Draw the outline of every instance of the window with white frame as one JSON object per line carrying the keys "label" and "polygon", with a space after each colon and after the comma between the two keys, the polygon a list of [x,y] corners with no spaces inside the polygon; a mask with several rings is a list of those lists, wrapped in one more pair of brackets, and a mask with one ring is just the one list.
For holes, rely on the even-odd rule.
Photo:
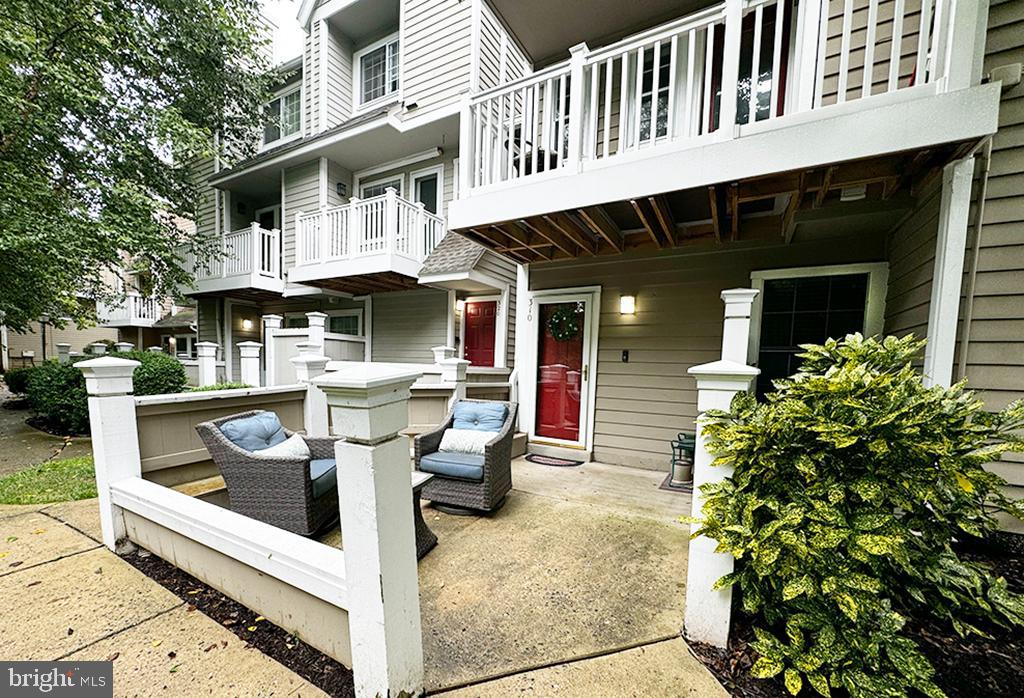
{"label": "window with white frame", "polygon": [[328,312],[327,327],[327,331],[332,333],[356,336],[362,336],[362,315],[363,311],[360,309],[347,309],[345,310],[334,310]]}
{"label": "window with white frame", "polygon": [[297,135],[301,126],[301,88],[297,86],[289,90],[281,93],[268,103],[266,107],[266,124],[264,128],[264,146]]}
{"label": "window with white frame", "polygon": [[365,105],[398,92],[399,88],[399,44],[398,35],[394,34],[357,52],[355,58],[357,69],[356,91],[358,104]]}
{"label": "window with white frame", "polygon": [[399,196],[402,196],[403,190],[403,177],[393,177],[360,184],[360,197],[365,199],[385,194],[388,188],[394,188]]}

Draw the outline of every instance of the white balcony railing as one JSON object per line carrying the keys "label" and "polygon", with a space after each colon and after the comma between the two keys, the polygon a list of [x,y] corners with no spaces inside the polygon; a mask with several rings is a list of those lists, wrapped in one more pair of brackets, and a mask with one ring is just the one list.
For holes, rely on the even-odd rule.
{"label": "white balcony railing", "polygon": [[296,213],[296,266],[302,266],[391,254],[419,263],[432,251],[445,232],[444,220],[439,216],[426,211],[422,203],[413,203],[398,196],[394,189],[388,188],[385,194],[365,199],[353,198],[346,204],[309,213]]}
{"label": "white balcony railing", "polygon": [[[911,11],[904,0],[803,0],[728,0],[592,52],[582,45],[572,50],[569,59],[529,76],[472,96],[466,108],[461,143],[463,197],[479,188],[574,171],[662,143],[714,141],[753,133],[778,118],[908,90],[920,93],[951,88],[946,78],[963,63],[951,34],[957,9],[953,0],[924,0]],[[721,124],[737,124],[722,134]]]}
{"label": "white balcony railing", "polygon": [[281,252],[280,230],[276,229],[269,230],[261,228],[258,223],[252,223],[249,227],[227,233],[221,237],[219,253],[203,261],[198,261],[192,251],[185,254],[185,267],[202,287],[204,282],[225,279],[234,279],[241,284],[253,284],[262,286],[261,281],[275,282],[281,280],[280,258]]}
{"label": "white balcony railing", "polygon": [[100,324],[118,326],[150,326],[161,317],[162,305],[157,298],[144,296],[130,291],[126,296],[123,302],[115,304],[108,304],[100,301],[97,306],[97,313]]}

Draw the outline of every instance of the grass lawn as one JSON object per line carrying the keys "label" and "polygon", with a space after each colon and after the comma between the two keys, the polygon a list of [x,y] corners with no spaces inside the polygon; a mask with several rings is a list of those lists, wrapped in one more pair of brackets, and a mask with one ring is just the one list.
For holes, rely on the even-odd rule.
{"label": "grass lawn", "polygon": [[89,456],[50,461],[7,476],[0,479],[0,504],[39,504],[87,499],[97,496],[94,476],[93,459]]}

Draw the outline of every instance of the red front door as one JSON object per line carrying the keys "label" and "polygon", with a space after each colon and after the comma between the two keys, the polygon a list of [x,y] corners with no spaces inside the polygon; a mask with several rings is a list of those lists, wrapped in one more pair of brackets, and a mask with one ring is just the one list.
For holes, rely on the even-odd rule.
{"label": "red front door", "polygon": [[538,358],[538,388],[535,432],[537,436],[553,438],[574,442],[579,441],[580,427],[585,303],[573,302],[541,303],[539,307]]}
{"label": "red front door", "polygon": [[464,358],[470,361],[472,366],[480,366],[493,367],[495,358],[495,345],[497,301],[468,301],[464,307],[465,319]]}

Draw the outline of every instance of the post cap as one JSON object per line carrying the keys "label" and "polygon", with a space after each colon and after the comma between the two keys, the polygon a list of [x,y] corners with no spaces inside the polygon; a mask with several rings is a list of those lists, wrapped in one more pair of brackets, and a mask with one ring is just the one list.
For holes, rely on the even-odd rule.
{"label": "post cap", "polygon": [[86,381],[86,387],[89,395],[101,397],[131,394],[133,389],[132,376],[135,368],[140,365],[138,361],[113,357],[105,356],[100,358],[92,359],[76,363],[75,367],[83,371]]}
{"label": "post cap", "polygon": [[314,384],[328,392],[330,389],[355,390],[372,390],[394,385],[397,388],[414,382],[422,375],[422,371],[412,369],[404,366],[382,363],[360,362],[346,362],[338,371],[334,371],[314,379]]}
{"label": "post cap", "polygon": [[239,342],[235,345],[241,347],[247,347],[260,348],[264,345],[262,343],[250,340],[248,341]]}
{"label": "post cap", "polygon": [[311,312],[305,313],[306,317],[311,319],[316,318],[325,319],[329,316],[325,313],[317,311],[313,311]]}
{"label": "post cap", "polygon": [[283,316],[275,314],[267,314],[262,316],[262,320],[265,326],[276,327],[280,327],[283,320]]}
{"label": "post cap", "polygon": [[726,303],[752,303],[759,293],[758,289],[742,288],[736,288],[732,289],[726,289],[722,291],[720,295],[722,300]]}

